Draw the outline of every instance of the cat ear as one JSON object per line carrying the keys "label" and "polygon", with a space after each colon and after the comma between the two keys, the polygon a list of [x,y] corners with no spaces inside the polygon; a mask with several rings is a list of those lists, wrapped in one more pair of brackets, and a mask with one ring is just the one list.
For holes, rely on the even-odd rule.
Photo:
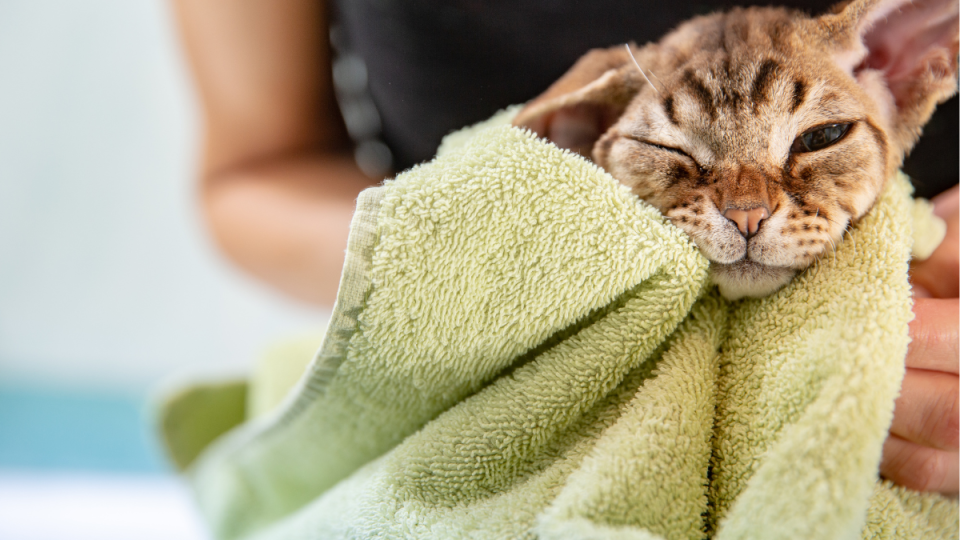
{"label": "cat ear", "polygon": [[837,6],[832,13],[816,19],[817,31],[828,47],[833,49],[836,61],[856,78],[859,83],[874,99],[885,113],[900,149],[905,153],[910,150],[937,105],[952,96],[957,90],[958,37],[958,0],[856,0]]}
{"label": "cat ear", "polygon": [[607,49],[594,49],[578,60],[571,69],[544,93],[532,101],[517,114],[512,125],[528,128],[558,145],[589,157],[595,142],[623,113],[644,82],[626,47],[620,46]]}

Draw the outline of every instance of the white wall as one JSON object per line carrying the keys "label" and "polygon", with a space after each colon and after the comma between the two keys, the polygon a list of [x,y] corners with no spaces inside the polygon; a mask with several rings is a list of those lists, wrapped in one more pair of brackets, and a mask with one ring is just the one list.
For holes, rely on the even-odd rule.
{"label": "white wall", "polygon": [[271,340],[293,332],[319,329],[327,313],[291,303],[239,274],[220,258],[204,233],[196,207],[192,174],[198,130],[195,105],[166,4],[161,0],[0,0],[0,384],[21,381],[145,389],[167,373],[182,370],[239,370],[249,365],[257,351]]}

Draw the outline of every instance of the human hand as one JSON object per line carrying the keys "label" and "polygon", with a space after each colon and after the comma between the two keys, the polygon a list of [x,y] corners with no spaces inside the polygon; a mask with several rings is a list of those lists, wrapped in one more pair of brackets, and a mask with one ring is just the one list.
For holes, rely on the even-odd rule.
{"label": "human hand", "polygon": [[911,341],[906,359],[906,370],[889,435],[884,444],[880,470],[882,476],[896,483],[912,489],[956,495],[960,483],[958,407],[958,350],[958,322],[960,278],[960,265],[958,237],[958,216],[960,212],[960,191],[955,187],[934,199],[936,214],[947,221],[947,236],[930,258],[912,265],[911,278],[914,288],[914,319],[910,325]]}

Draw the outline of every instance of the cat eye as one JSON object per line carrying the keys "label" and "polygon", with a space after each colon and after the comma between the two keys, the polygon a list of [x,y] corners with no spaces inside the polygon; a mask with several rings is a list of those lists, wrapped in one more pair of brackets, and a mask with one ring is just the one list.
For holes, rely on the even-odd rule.
{"label": "cat eye", "polygon": [[850,123],[839,123],[819,126],[808,131],[796,138],[791,148],[791,153],[800,153],[817,151],[827,147],[837,142],[845,136],[852,124]]}
{"label": "cat eye", "polygon": [[672,147],[662,145],[638,138],[629,136],[626,137],[630,139],[645,145],[651,146],[658,149],[680,155],[688,159],[695,164],[700,174],[703,175],[707,173],[707,169],[702,166],[691,156],[682,150]]}

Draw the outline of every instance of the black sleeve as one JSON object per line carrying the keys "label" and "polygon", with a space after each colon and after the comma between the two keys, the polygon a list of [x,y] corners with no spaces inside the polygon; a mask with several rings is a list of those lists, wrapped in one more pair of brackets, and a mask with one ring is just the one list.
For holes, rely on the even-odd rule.
{"label": "black sleeve", "polygon": [[924,130],[920,140],[904,163],[903,169],[911,178],[916,190],[916,196],[930,198],[956,185],[960,176],[960,126],[958,104],[958,98],[955,96],[938,108]]}

